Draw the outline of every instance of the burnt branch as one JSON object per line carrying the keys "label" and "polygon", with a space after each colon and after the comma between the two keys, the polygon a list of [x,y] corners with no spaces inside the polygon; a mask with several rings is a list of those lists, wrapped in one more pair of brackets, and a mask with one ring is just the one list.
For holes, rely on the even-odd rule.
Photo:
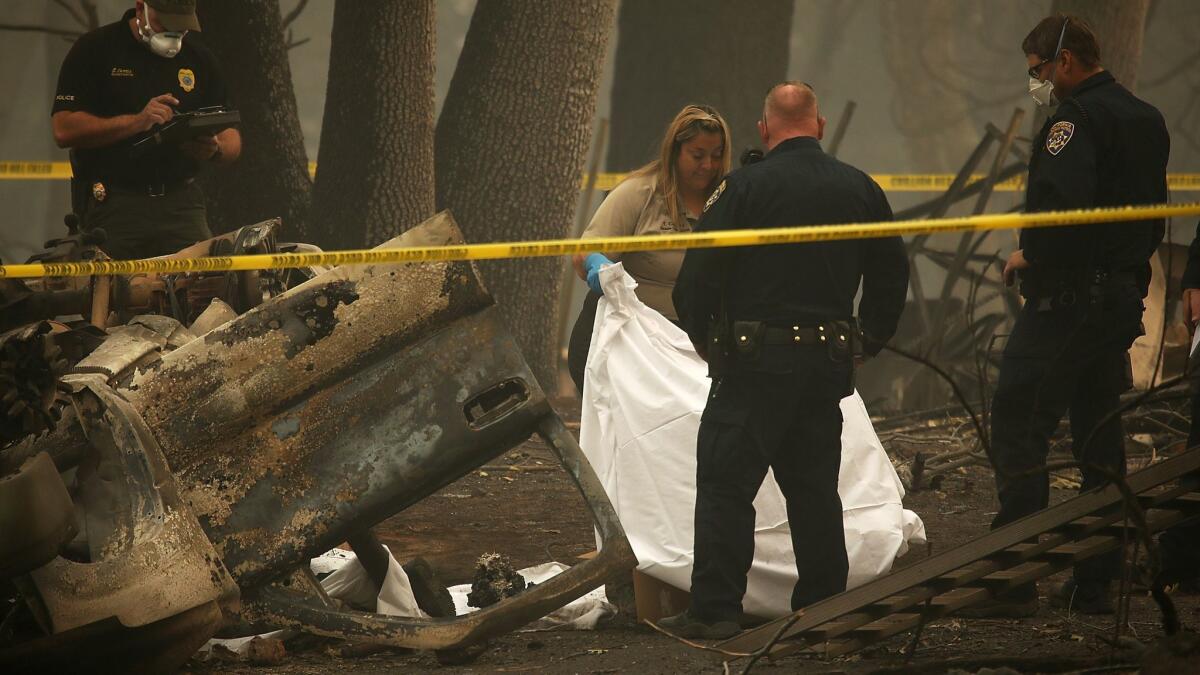
{"label": "burnt branch", "polygon": [[[302,14],[308,4],[309,0],[299,0],[296,6],[282,17],[281,24],[282,27],[287,28]],[[289,45],[292,43],[289,30]],[[303,42],[307,42],[306,38]]]}
{"label": "burnt branch", "polygon": [[295,39],[292,29],[288,29],[287,33],[287,37],[285,41],[285,48],[289,50],[293,49],[309,42],[312,38],[307,38]]}

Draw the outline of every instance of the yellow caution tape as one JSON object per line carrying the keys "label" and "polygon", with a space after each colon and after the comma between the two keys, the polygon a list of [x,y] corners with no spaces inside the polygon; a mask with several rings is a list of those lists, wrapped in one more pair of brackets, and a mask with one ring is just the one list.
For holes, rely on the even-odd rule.
{"label": "yellow caution tape", "polygon": [[[872,174],[872,178],[887,192],[919,192],[946,191],[954,181],[955,175],[951,174]],[[1004,181],[999,182],[994,185],[993,190],[997,192],[1005,192],[1024,191],[1027,177],[1023,174]],[[976,174],[971,176],[967,183],[985,180],[987,175]]]}
{"label": "yellow caution tape", "polygon": [[70,179],[72,174],[69,162],[34,162],[0,161],[0,179]]}
{"label": "yellow caution tape", "polygon": [[[955,178],[955,174],[871,174],[871,176],[886,192],[935,192],[947,190]],[[25,162],[7,161],[0,163],[0,179],[69,179],[72,175],[69,162]],[[1200,191],[1200,173],[1168,173],[1168,188],[1174,191]],[[627,173],[600,173],[596,175],[595,189],[608,192],[627,177]],[[1017,192],[1025,190],[1025,176],[1021,175],[995,184],[994,190],[1000,192]],[[309,177],[314,177],[316,172],[316,162],[308,162]],[[970,182],[981,181],[987,177],[982,174],[971,175]],[[589,175],[581,179],[581,187],[586,189],[589,182]]]}
{"label": "yellow caution tape", "polygon": [[[595,189],[601,191],[610,191],[630,174],[625,173],[596,173]],[[582,188],[587,189],[590,177],[589,175],[584,175],[582,182]]]}
{"label": "yellow caution tape", "polygon": [[389,249],[355,250],[317,253],[266,254],[201,258],[1,265],[0,277],[18,278],[240,271],[323,266],[478,260],[556,256],[597,251],[616,252],[790,244],[917,234],[932,234],[968,231],[1047,227],[1200,215],[1200,201],[1182,204],[1092,209],[1027,214],[1011,213],[908,221],[804,226],[659,235],[550,240]]}

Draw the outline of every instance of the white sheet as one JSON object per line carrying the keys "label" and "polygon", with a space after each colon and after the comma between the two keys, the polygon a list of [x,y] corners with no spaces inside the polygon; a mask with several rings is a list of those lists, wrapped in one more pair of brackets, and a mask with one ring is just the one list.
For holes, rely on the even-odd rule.
{"label": "white sheet", "polygon": [[[390,615],[409,617],[428,617],[417,605],[406,573],[389,550],[389,571],[382,590],[376,596],[373,584],[352,551],[334,549],[312,560],[310,566],[315,574],[328,574],[320,583],[332,598],[343,600],[358,609]],[[600,587],[520,629],[524,631],[555,630],[592,630],[601,620],[616,615],[616,607],[607,601],[604,587]],[[548,562],[517,571],[529,583],[540,584],[570,568],[560,562]],[[471,588],[471,583],[448,587],[457,615],[464,615],[478,610],[466,604]]]}
{"label": "white sheet", "polygon": [[[598,306],[585,378],[580,436],[582,447],[616,508],[643,572],[679,588],[689,590],[693,555],[693,522],[695,498],[695,440],[709,388],[706,364],[698,357],[685,333],[658,313],[642,304],[633,292],[637,284],[618,263],[601,269],[600,276],[605,293]],[[839,490],[843,504],[847,548],[850,564],[847,587],[854,587],[889,571],[895,558],[907,551],[908,543],[924,543],[924,527],[918,515],[902,507],[903,488],[874,431],[863,403],[857,392],[840,403],[844,419]],[[754,502],[757,511],[754,559],[743,604],[744,612],[763,617],[775,617],[790,613],[790,594],[797,577],[783,497],[770,472]]]}

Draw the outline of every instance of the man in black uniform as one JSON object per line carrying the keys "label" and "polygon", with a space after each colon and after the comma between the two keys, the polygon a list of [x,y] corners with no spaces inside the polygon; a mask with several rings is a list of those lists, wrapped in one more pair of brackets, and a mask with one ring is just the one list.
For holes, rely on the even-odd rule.
{"label": "man in black uniform", "polygon": [[[838,486],[842,420],[839,402],[852,393],[858,336],[853,320],[855,296],[862,282],[860,310],[866,355],[874,355],[894,333],[907,295],[908,262],[900,237],[865,240],[688,251],[672,296],[683,327],[709,365],[713,382],[698,434],[694,564],[689,611],[662,621],[663,627],[683,637],[722,638],[736,633],[754,548],[755,496],[770,466],[785,497],[799,578],[790,600],[796,609],[845,590],[848,567]],[[824,126],[813,91],[806,84],[791,82],[775,86],[767,96],[759,132],[767,152],[765,158],[728,176],[711,197],[695,231],[706,231],[891,220],[892,212],[882,189],[866,174],[823,153],[819,143]]]}
{"label": "man in black uniform", "polygon": [[[1171,527],[1160,535],[1159,544],[1162,567],[1153,583],[1160,588],[1178,584],[1189,586],[1194,590],[1200,589],[1200,520]],[[1197,329],[1197,323],[1200,319],[1200,223],[1197,223],[1196,235],[1189,248],[1188,259],[1182,279],[1183,296],[1182,301],[1185,321],[1193,332]],[[1191,425],[1187,443],[1189,449],[1200,447],[1200,390],[1200,367],[1197,363],[1200,355],[1192,354],[1189,360],[1189,367],[1192,371]],[[1200,486],[1200,474],[1194,474],[1184,480],[1191,481],[1192,486]]]}
{"label": "man in black uniform", "polygon": [[231,164],[241,152],[241,139],[236,129],[227,129],[213,136],[202,136],[178,145],[164,145],[136,156],[131,145],[153,127],[168,122],[175,113],[226,105],[226,88],[212,53],[187,33],[199,30],[194,0],[139,0],[119,21],[86,34],[75,43],[61,67],[52,115],[53,135],[58,146],[71,149],[74,174],[73,205],[85,229],[103,227],[108,237],[102,248],[116,259],[149,257],[166,254],[212,236],[208,229],[203,194],[193,180],[204,164]]}
{"label": "man in black uniform", "polygon": [[[1128,349],[1141,333],[1142,302],[1150,282],[1149,260],[1165,233],[1163,220],[1023,230],[1019,248],[1010,258],[1003,273],[1008,284],[1019,274],[1024,302],[1004,351],[992,412],[991,461],[996,473],[1000,507],[991,527],[1000,527],[1048,506],[1047,460],[1049,437],[1069,409],[1074,455],[1083,463],[1081,491],[1105,485],[1107,474],[1125,472],[1124,436],[1117,410],[1120,394],[1132,385]],[[1032,95],[1042,105],[1062,100],[1036,137],[1029,169],[1026,210],[1030,212],[1167,202],[1166,178],[1169,137],[1160,111],[1132,95],[1101,67],[1098,44],[1088,25],[1076,17],[1058,15],[1042,20],[1024,40]],[[1087,613],[1111,613],[1110,581],[1117,572],[1119,551],[1078,564],[1072,579],[1049,594],[1053,603]],[[981,611],[993,615],[1022,616],[1037,612],[1037,588],[1030,583]]]}

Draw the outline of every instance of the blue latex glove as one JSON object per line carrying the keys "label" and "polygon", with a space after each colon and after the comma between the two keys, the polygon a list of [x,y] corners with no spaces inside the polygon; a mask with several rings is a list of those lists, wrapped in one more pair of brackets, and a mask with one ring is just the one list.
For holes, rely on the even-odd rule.
{"label": "blue latex glove", "polygon": [[591,290],[600,295],[604,295],[599,278],[599,272],[602,266],[613,264],[612,261],[600,253],[591,253],[585,259],[584,264],[584,268],[586,272],[586,282]]}

